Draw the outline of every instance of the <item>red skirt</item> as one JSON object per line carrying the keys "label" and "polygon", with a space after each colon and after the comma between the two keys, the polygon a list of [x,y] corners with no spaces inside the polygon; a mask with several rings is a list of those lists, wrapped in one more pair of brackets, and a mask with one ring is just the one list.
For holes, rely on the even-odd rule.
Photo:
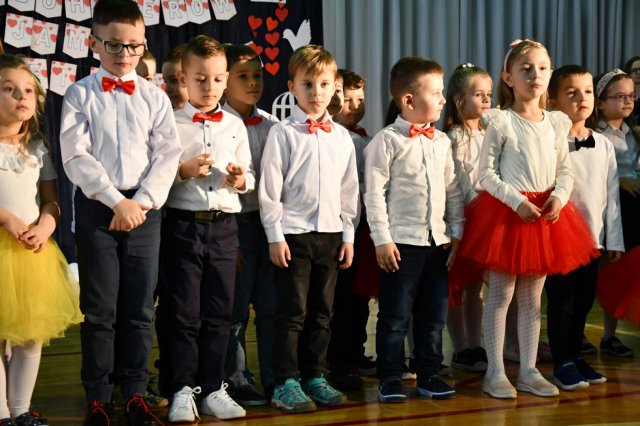
{"label": "red skirt", "polygon": [[[484,269],[512,275],[542,275],[565,274],[589,262],[600,255],[589,229],[571,201],[564,207],[555,223],[541,218],[532,223],[526,223],[508,206],[486,192],[482,192],[465,208],[466,224],[456,263],[460,260],[459,271],[463,283],[469,283],[468,278],[476,281]],[[550,194],[551,190],[540,193],[524,193],[530,202],[539,207],[543,206]]]}
{"label": "red skirt", "polygon": [[616,318],[629,321],[640,325],[640,268],[638,267],[640,260],[640,245],[622,256],[620,260],[609,265],[601,269],[598,279],[597,296],[600,303],[604,310],[610,313]]}

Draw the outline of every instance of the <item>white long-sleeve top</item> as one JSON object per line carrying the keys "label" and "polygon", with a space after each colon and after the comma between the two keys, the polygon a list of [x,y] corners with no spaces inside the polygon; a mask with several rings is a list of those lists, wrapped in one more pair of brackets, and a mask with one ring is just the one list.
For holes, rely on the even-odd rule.
{"label": "white long-sleeve top", "polygon": [[575,138],[569,136],[569,155],[573,168],[575,181],[574,186],[570,199],[576,207],[589,227],[598,247],[613,251],[625,251],[622,228],[619,195],[619,181],[614,146],[606,137],[593,131],[595,142],[595,148],[582,148],[576,151],[575,146]]}
{"label": "white long-sleeve top", "polygon": [[386,127],[376,134],[365,150],[365,205],[373,242],[377,246],[391,242],[421,246],[430,246],[429,231],[436,245],[448,243],[451,237],[462,238],[464,220],[463,209],[464,202],[455,171],[451,142],[445,133],[436,130],[433,141],[422,135],[410,138],[409,131],[411,124],[399,116],[394,123]]}
{"label": "white long-sleeve top", "polygon": [[342,232],[342,241],[352,243],[359,218],[358,207],[359,199],[358,178],[354,145],[346,129],[332,121],[328,113],[319,122],[331,121],[331,132],[318,131],[313,134],[309,134],[308,115],[296,106],[288,118],[272,126],[262,155],[259,194],[261,218],[269,243],[284,241],[284,235],[311,232]]}
{"label": "white long-sleeve top", "polygon": [[130,95],[118,88],[108,92],[102,91],[102,77],[115,77],[101,67],[95,74],[86,77],[69,87],[64,97],[61,116],[60,147],[63,166],[71,182],[78,186],[88,198],[95,199],[112,208],[125,197],[119,191],[139,188],[132,199],[139,203],[157,209],[163,205],[175,176],[181,151],[170,101],[162,90],[137,75],[134,71],[121,77],[122,81],[135,80],[135,92]]}
{"label": "white long-sleeve top", "polygon": [[557,196],[564,207],[568,201],[573,187],[573,171],[568,154],[567,137],[573,122],[563,113],[558,111],[544,112],[544,119],[539,122],[532,122],[524,119],[512,110],[491,109],[482,116],[486,131],[480,157],[480,166],[478,177],[480,185],[492,195],[515,211],[527,197],[520,192],[542,192],[554,188],[550,196]]}
{"label": "white long-sleeve top", "polygon": [[460,187],[464,196],[465,205],[472,201],[478,195],[478,191],[482,189],[478,184],[479,157],[485,133],[484,129],[481,130],[473,129],[470,136],[466,134],[462,126],[456,124],[446,133],[452,143],[454,158],[456,164]]}
{"label": "white long-sleeve top", "polygon": [[640,156],[638,150],[637,144],[630,127],[624,121],[620,129],[614,127],[601,120],[597,128],[611,141],[615,150],[615,154],[616,158],[619,176],[624,178],[635,179],[640,171]]}
{"label": "white long-sleeve top", "polygon": [[[167,202],[167,206],[178,209],[193,211],[219,210],[230,213],[236,213],[241,211],[241,206],[238,194],[250,192],[254,189],[255,183],[247,132],[242,120],[230,113],[218,108],[224,115],[220,122],[207,121],[203,122],[193,122],[194,115],[200,111],[187,102],[183,108],[175,111],[175,115],[178,132],[183,149],[180,164],[202,154],[209,153],[213,163],[208,176],[202,178],[182,180],[178,173]],[[240,191],[224,183],[227,174],[226,167],[230,162],[242,166],[245,170],[245,188]]]}

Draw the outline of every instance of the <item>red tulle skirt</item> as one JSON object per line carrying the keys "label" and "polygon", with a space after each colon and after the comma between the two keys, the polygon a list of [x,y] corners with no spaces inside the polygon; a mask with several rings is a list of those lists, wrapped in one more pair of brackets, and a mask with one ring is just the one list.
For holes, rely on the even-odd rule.
{"label": "red tulle skirt", "polygon": [[620,260],[609,265],[601,269],[598,279],[597,296],[600,303],[604,310],[610,313],[616,318],[629,321],[640,325],[640,266],[640,245],[622,256]]}
{"label": "red tulle skirt", "polygon": [[[508,206],[486,192],[483,192],[465,207],[466,222],[463,237],[456,261],[460,263],[452,275],[463,284],[478,281],[485,269],[513,275],[542,275],[565,274],[589,262],[600,255],[589,229],[580,215],[571,202],[564,207],[555,223],[541,218],[532,223],[526,223]],[[530,202],[539,207],[543,206],[550,194],[551,190],[540,193],[524,193]]]}

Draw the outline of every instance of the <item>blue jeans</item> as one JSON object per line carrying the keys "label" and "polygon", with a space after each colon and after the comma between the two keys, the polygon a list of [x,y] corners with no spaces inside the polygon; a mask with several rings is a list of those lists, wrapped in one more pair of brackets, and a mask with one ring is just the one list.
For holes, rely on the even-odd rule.
{"label": "blue jeans", "polygon": [[407,333],[410,317],[413,312],[414,356],[414,367],[419,376],[426,377],[437,375],[442,361],[442,334],[447,316],[448,300],[448,279],[446,265],[448,251],[439,246],[417,246],[397,244],[401,256],[400,269],[392,273],[382,272],[380,289],[376,347],[377,353],[377,371],[381,381],[401,378],[404,355],[404,339]]}
{"label": "blue jeans", "polygon": [[245,337],[246,327],[249,316],[249,304],[252,303],[256,314],[255,321],[261,382],[265,387],[274,383],[272,363],[273,329],[276,306],[275,267],[269,259],[268,250],[269,246],[260,219],[259,212],[237,214],[239,245],[244,261],[237,276],[233,311],[231,321],[231,333],[226,364],[226,370],[229,382],[234,389],[248,383],[247,377],[251,375],[247,370]]}

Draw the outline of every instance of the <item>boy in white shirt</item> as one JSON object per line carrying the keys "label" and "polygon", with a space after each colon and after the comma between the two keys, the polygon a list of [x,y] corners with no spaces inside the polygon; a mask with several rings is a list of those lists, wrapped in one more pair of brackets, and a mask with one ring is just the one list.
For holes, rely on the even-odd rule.
{"label": "boy in white shirt", "polygon": [[[273,347],[273,362],[275,385],[272,404],[291,414],[315,410],[317,405],[332,406],[344,403],[347,398],[328,384],[324,377],[333,299],[338,269],[346,269],[352,263],[354,232],[358,217],[358,180],[354,147],[347,130],[332,121],[326,109],[334,93],[337,68],[334,58],[320,46],[308,45],[295,50],[289,62],[289,89],[299,102],[290,117],[271,127],[261,162],[262,173],[259,189],[261,219],[267,235],[270,259],[279,268],[276,272],[277,303]],[[298,382],[303,378],[303,388]]]}
{"label": "boy in white shirt", "polygon": [[463,222],[463,198],[455,171],[451,142],[445,134],[432,127],[439,118],[445,102],[443,95],[443,70],[437,63],[418,57],[407,57],[399,60],[391,70],[390,88],[393,99],[401,112],[393,123],[376,134],[365,150],[365,205],[378,265],[382,269],[376,341],[377,371],[380,382],[378,398],[381,403],[406,401],[401,385],[402,365],[404,361],[404,339],[408,329],[410,316],[413,311],[414,365],[417,375],[417,390],[419,395],[437,399],[455,397],[455,390],[439,378],[439,370],[442,360],[442,333],[447,315],[448,299],[447,268],[451,266],[462,234]]}
{"label": "boy in white shirt", "polygon": [[[606,251],[610,261],[617,261],[625,250],[622,232],[620,209],[618,171],[613,144],[603,135],[586,127],[585,122],[594,109],[594,97],[593,76],[580,65],[567,65],[553,71],[549,85],[550,105],[552,109],[561,111],[568,115],[573,124],[568,136],[569,152],[575,178],[574,186],[570,198],[588,225],[599,248]],[[581,357],[580,352],[586,319],[595,299],[599,262],[598,258],[566,275],[547,276],[545,287],[548,299],[547,314],[547,329],[550,347],[554,361],[554,383],[564,390],[574,390],[605,382],[606,378],[595,370]]]}
{"label": "boy in white shirt", "polygon": [[162,236],[160,285],[168,351],[167,356],[163,355],[163,365],[168,368],[174,394],[168,416],[170,422],[192,422],[199,416],[193,400],[195,394],[203,392],[201,410],[206,414],[226,419],[246,416],[245,410],[229,397],[226,391],[225,365],[234,295],[238,240],[237,224],[234,215],[241,210],[239,195],[253,190],[255,181],[251,161],[247,132],[242,120],[222,109],[218,103],[225,89],[228,75],[224,47],[209,36],[199,35],[190,40],[183,53],[181,84],[187,88],[189,100],[182,109],[175,111],[176,122],[183,149],[178,175],[167,200]]}
{"label": "boy in white shirt", "polygon": [[152,424],[153,420],[142,397],[148,382],[147,360],[152,341],[153,294],[157,281],[160,234],[160,208],[164,203],[175,175],[181,150],[170,103],[163,91],[135,74],[135,68],[145,49],[145,29],[142,15],[135,1],[102,1],[95,5],[90,48],[100,56],[101,67],[98,72],[70,86],[63,101],[60,140],[62,162],[69,178],[78,188],[75,194],[75,227],[81,292],[80,304],[86,319],[81,328],[82,354],[82,381],[85,388],[88,411],[85,424],[108,424],[112,411],[113,375],[120,385],[122,396],[127,402],[125,412],[131,424]]}

